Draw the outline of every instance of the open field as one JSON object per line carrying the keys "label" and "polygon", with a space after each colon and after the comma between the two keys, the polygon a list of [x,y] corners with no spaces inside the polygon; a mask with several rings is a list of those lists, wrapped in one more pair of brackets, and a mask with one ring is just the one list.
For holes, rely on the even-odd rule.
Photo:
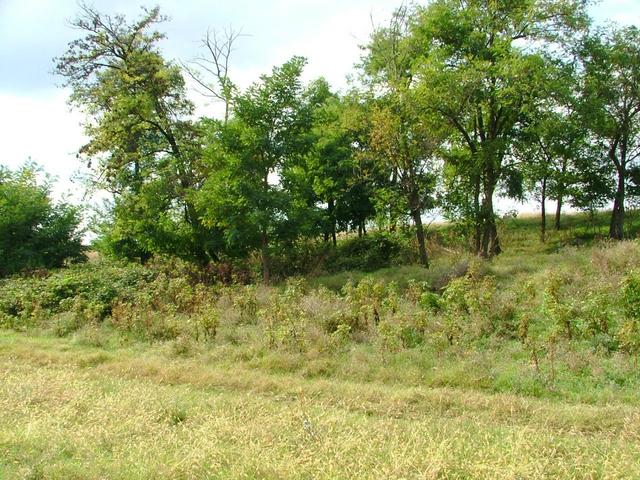
{"label": "open field", "polygon": [[437,227],[431,237],[432,269],[402,264],[368,273],[352,271],[291,280],[275,287],[195,285],[180,264],[121,265],[100,261],[28,278],[8,278],[0,286],[0,479],[374,478],[640,478],[640,371],[637,360],[640,246],[636,240],[614,243],[601,239],[608,218],[599,214],[591,224],[582,216],[568,216],[561,232],[550,232],[546,244],[538,242],[536,218],[505,220],[500,225],[505,254],[483,263],[464,253],[464,247],[447,243],[447,227]]}
{"label": "open field", "polygon": [[160,348],[105,349],[78,345],[66,339],[36,338],[4,332],[0,337],[0,407],[3,413],[0,429],[0,477],[61,479],[108,478],[573,478],[640,478],[640,403],[638,399],[591,404],[565,400],[537,399],[505,393],[496,394],[459,388],[432,388],[315,378],[216,364],[205,357],[177,358]]}

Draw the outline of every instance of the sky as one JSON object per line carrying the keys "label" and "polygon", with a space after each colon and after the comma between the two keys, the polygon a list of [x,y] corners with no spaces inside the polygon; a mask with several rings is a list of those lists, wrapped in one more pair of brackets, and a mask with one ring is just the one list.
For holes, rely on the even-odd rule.
{"label": "sky", "polygon": [[[231,79],[241,87],[246,87],[264,73],[295,55],[307,56],[306,81],[324,75],[334,88],[343,89],[347,86],[346,76],[352,72],[361,55],[359,46],[365,43],[374,25],[384,24],[399,1],[387,0],[158,0],[154,2],[114,0],[95,0],[86,2],[99,11],[110,14],[121,13],[132,19],[140,13],[140,5],[159,5],[162,13],[170,17],[170,21],[160,26],[167,36],[161,45],[166,58],[188,60],[202,53],[198,43],[208,29],[222,30],[231,27],[245,34],[237,40],[231,66]],[[59,85],[63,82],[53,74],[53,58],[64,53],[68,44],[80,34],[68,25],[79,9],[75,0],[0,0],[0,165],[15,169],[31,158],[57,179],[54,194],[75,203],[83,201],[84,191],[76,177],[83,167],[75,155],[83,143],[82,115],[70,109],[66,102],[70,92]],[[619,23],[640,25],[640,0],[604,0],[590,9],[596,22],[614,21]],[[216,111],[216,107],[194,92],[192,97],[201,113]]]}

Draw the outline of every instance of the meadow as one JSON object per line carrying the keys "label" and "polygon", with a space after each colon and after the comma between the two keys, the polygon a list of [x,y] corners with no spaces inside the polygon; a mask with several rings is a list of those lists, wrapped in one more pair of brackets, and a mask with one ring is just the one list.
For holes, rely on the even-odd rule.
{"label": "meadow", "polygon": [[574,215],[563,219],[564,228],[540,243],[535,218],[501,220],[504,253],[488,262],[467,254],[463,246],[449,243],[447,226],[432,226],[429,245],[433,260],[431,268],[395,264],[372,272],[350,271],[290,278],[272,286],[203,284],[195,279],[187,265],[162,259],[143,266],[100,259],[63,269],[3,280],[0,286],[0,478],[62,479],[121,478],[640,478],[640,373],[637,360],[640,347],[640,244],[635,240],[614,243],[602,239],[608,217]]}

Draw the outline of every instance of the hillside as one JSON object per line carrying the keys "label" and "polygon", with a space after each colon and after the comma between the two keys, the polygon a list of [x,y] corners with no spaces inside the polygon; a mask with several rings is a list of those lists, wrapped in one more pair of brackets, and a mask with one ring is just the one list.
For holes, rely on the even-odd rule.
{"label": "hillside", "polygon": [[639,478],[640,376],[638,372],[640,281],[636,270],[640,260],[638,241],[612,243],[599,239],[608,217],[564,217],[562,230],[540,244],[536,218],[502,220],[499,226],[505,252],[491,261],[480,261],[449,241],[448,226],[433,227],[430,236],[431,270],[404,264],[366,273],[353,271],[291,279],[273,287],[197,284],[186,265],[159,260],[144,267],[101,260],[32,277],[4,279],[0,293],[0,360],[3,381],[0,387],[0,478],[634,478]]}

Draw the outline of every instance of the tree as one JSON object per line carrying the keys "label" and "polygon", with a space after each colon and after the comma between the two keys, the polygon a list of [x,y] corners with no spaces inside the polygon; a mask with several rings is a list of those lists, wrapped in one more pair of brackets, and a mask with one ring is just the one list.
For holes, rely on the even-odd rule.
{"label": "tree", "polygon": [[580,51],[584,72],[584,83],[583,88],[584,102],[583,121],[588,125],[595,140],[612,166],[615,170],[616,180],[613,209],[610,223],[609,236],[614,239],[622,239],[624,235],[625,201],[633,172],[637,165],[640,154],[640,30],[636,27],[612,28],[605,30],[597,30],[583,40]]}
{"label": "tree", "polygon": [[48,182],[38,182],[39,170],[33,165],[28,165],[14,172],[0,166],[0,277],[30,269],[61,267],[67,259],[77,261],[84,259],[82,241],[82,232],[79,227],[81,220],[78,208],[62,203],[54,203],[50,196],[50,187]]}
{"label": "tree", "polygon": [[549,58],[545,58],[548,79],[547,86],[547,94],[526,113],[514,146],[515,157],[518,162],[528,190],[538,195],[541,208],[541,241],[545,242],[546,230],[546,199],[556,199],[555,223],[555,230],[560,230],[560,219],[562,207],[565,201],[569,200],[572,183],[577,180],[573,174],[578,161],[593,161],[589,147],[587,133],[579,114],[580,98],[576,88],[578,83],[571,59],[567,61]]}
{"label": "tree", "polygon": [[423,105],[451,127],[450,145],[463,144],[468,151],[468,155],[454,157],[463,160],[456,168],[458,173],[467,176],[467,180],[459,183],[471,189],[475,213],[476,246],[479,254],[485,258],[501,251],[496,227],[493,201],[496,187],[504,175],[504,160],[511,150],[524,114],[541,98],[547,81],[542,57],[539,52],[557,39],[585,26],[584,0],[551,1],[529,0],[518,1],[456,0],[437,0],[424,7],[419,8],[411,23],[411,35],[417,57],[412,67],[419,83]]}
{"label": "tree", "polygon": [[[179,67],[164,60],[156,44],[165,36],[152,28],[164,20],[158,9],[144,10],[141,18],[131,24],[121,15],[111,16],[102,14],[81,3],[81,13],[72,23],[84,36],[70,43],[67,52],[57,59],[56,72],[65,78],[66,84],[72,91],[70,103],[87,114],[85,131],[89,141],[79,152],[95,170],[95,182],[115,194],[116,220],[121,236],[130,238],[138,247],[141,256],[160,251],[178,254],[203,262],[216,257],[217,231],[204,228],[191,197],[191,192],[200,182],[198,163],[200,152],[199,132],[189,119],[194,107],[186,97],[184,80]],[[191,251],[167,249],[186,239]],[[161,228],[150,230],[146,226],[155,225],[160,212],[163,219]],[[166,242],[167,235],[182,238],[179,242]],[[118,215],[127,211],[126,221]],[[128,206],[136,206],[132,212]]]}
{"label": "tree", "polygon": [[[214,30],[208,30],[200,43],[207,55],[197,57],[189,64],[183,66],[188,75],[199,85],[200,92],[205,96],[224,103],[224,123],[228,121],[231,111],[233,99],[237,92],[237,88],[230,78],[230,69],[231,55],[234,50],[234,44],[242,34],[230,28],[220,33]],[[211,77],[212,82],[206,80],[206,76]]]}
{"label": "tree", "polygon": [[429,121],[429,116],[418,108],[419,102],[414,86],[414,76],[411,68],[414,57],[413,45],[408,39],[410,10],[406,5],[395,12],[388,27],[377,29],[372,36],[363,65],[367,81],[372,89],[381,91],[371,119],[371,149],[389,174],[389,198],[393,199],[390,206],[395,211],[408,212],[415,225],[421,263],[427,268],[429,264],[422,217],[423,212],[433,204],[432,198],[435,187],[435,154],[442,140],[435,123]]}
{"label": "tree", "polygon": [[312,144],[304,163],[304,169],[300,177],[300,183],[305,183],[311,186],[314,202],[319,205],[323,216],[322,225],[325,242],[331,237],[334,247],[337,243],[337,232],[357,228],[363,233],[364,222],[375,214],[371,198],[371,180],[362,167],[368,162],[361,155],[364,151],[361,142],[363,137],[368,137],[369,133],[361,118],[366,115],[355,93],[343,97],[331,92],[328,83],[322,78],[311,84],[308,90],[312,107],[313,123],[311,134]]}
{"label": "tree", "polygon": [[299,202],[291,188],[290,181],[308,150],[311,116],[300,79],[305,59],[296,56],[282,66],[274,68],[271,75],[264,75],[243,93],[236,96],[233,102],[233,115],[227,123],[213,122],[210,133],[214,136],[207,153],[211,172],[197,198],[204,214],[206,224],[224,229],[227,244],[243,251],[259,249],[262,262],[264,283],[269,283],[271,274],[270,248],[275,244],[299,236],[310,224],[309,205]]}
{"label": "tree", "polygon": [[353,229],[358,231],[359,236],[365,235],[367,221],[376,217],[379,213],[376,207],[376,196],[382,186],[386,185],[387,177],[372,153],[371,144],[371,124],[373,108],[373,98],[370,92],[364,92],[353,89],[342,98],[343,109],[342,113],[341,126],[347,132],[352,152],[352,170],[340,211],[336,214],[343,230]]}

